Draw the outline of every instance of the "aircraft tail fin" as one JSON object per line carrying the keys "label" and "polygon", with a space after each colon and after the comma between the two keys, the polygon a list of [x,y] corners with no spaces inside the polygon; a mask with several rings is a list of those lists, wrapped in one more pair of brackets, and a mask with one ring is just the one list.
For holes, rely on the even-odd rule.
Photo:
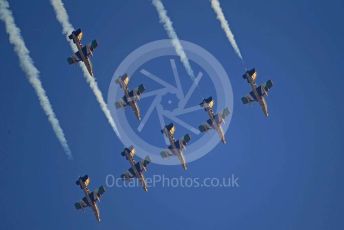
{"label": "aircraft tail fin", "polygon": [[76,202],[74,205],[76,209],[81,209],[83,207],[79,204],[81,203]]}
{"label": "aircraft tail fin", "polygon": [[77,210],[82,209],[87,207],[87,204],[85,202],[81,201],[80,202],[76,202],[74,205],[74,206]]}
{"label": "aircraft tail fin", "polygon": [[160,154],[163,159],[165,159],[169,157],[173,156],[172,152],[168,149],[161,151]]}
{"label": "aircraft tail fin", "polygon": [[207,124],[203,124],[198,127],[199,131],[203,133],[208,131],[208,130],[212,128]]}
{"label": "aircraft tail fin", "polygon": [[143,84],[140,84],[137,89],[138,96],[139,95],[141,95],[145,90],[145,88]]}
{"label": "aircraft tail fin", "polygon": [[69,64],[74,64],[75,63],[75,59],[71,58],[73,57],[69,57],[68,56],[67,61]]}
{"label": "aircraft tail fin", "polygon": [[189,141],[190,143],[191,138],[192,137],[188,134],[187,134],[183,136],[182,141],[185,146]]}
{"label": "aircraft tail fin", "polygon": [[81,59],[80,52],[78,51],[74,53],[74,54],[67,58],[67,62],[70,64],[73,64],[78,62],[82,60]]}
{"label": "aircraft tail fin", "polygon": [[273,85],[273,82],[270,80],[268,80],[265,84],[264,88],[267,93],[272,87]]}
{"label": "aircraft tail fin", "polygon": [[148,156],[146,156],[144,160],[142,162],[143,166],[146,167],[147,167],[147,166],[151,161],[150,157]]}
{"label": "aircraft tail fin", "polygon": [[127,102],[124,100],[124,96],[123,98],[116,102],[115,103],[116,108],[119,109],[124,107],[127,106]]}
{"label": "aircraft tail fin", "polygon": [[94,39],[91,43],[91,49],[92,51],[96,49],[98,45],[97,41],[95,40]]}
{"label": "aircraft tail fin", "polygon": [[221,113],[221,116],[224,120],[230,113],[230,111],[227,106]]}

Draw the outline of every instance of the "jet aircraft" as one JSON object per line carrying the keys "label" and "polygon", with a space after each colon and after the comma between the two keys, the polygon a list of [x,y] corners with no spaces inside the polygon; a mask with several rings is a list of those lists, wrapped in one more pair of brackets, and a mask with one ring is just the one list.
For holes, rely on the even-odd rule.
{"label": "jet aircraft", "polygon": [[140,84],[136,89],[129,91],[128,85],[129,81],[129,78],[127,74],[125,74],[117,79],[116,78],[116,83],[118,83],[123,90],[124,91],[124,95],[120,100],[116,102],[116,108],[122,108],[128,105],[130,105],[136,116],[138,120],[141,120],[141,115],[139,107],[137,102],[141,99],[140,98],[141,94],[145,91],[143,84]]}
{"label": "jet aircraft", "polygon": [[165,159],[174,155],[178,157],[184,170],[186,170],[187,166],[183,151],[186,147],[187,143],[191,140],[191,138],[189,134],[184,135],[181,140],[175,140],[174,135],[175,131],[175,127],[173,123],[169,123],[171,124],[165,126],[161,131],[164,135],[165,134],[168,139],[170,143],[170,144],[166,150],[161,151],[161,157]]}
{"label": "jet aircraft", "polygon": [[91,193],[88,187],[90,183],[90,178],[86,175],[82,177],[79,177],[76,183],[83,191],[85,195],[85,197],[83,197],[81,201],[75,203],[75,208],[79,210],[88,207],[90,207],[93,211],[98,222],[100,222],[100,215],[98,207],[96,203],[98,201],[100,201],[100,198],[105,191],[104,187],[102,186],[101,186]]}
{"label": "jet aircraft", "polygon": [[207,112],[210,119],[207,120],[207,122],[199,126],[199,130],[202,132],[206,132],[211,129],[212,129],[216,130],[222,142],[225,144],[226,142],[225,136],[221,124],[224,123],[224,119],[230,114],[230,112],[228,108],[226,108],[221,112],[217,114],[214,113],[214,101],[212,97],[203,100],[200,104],[201,107]]}
{"label": "jet aircraft", "polygon": [[253,67],[253,69],[246,71],[244,75],[243,74],[243,78],[247,80],[247,81],[250,85],[252,89],[252,91],[246,96],[241,99],[244,105],[245,104],[250,103],[255,101],[259,103],[262,109],[265,116],[268,117],[268,111],[267,104],[265,98],[265,97],[273,85],[273,81],[269,80],[264,84],[257,86],[256,83],[257,73],[255,69]]}
{"label": "jet aircraft", "polygon": [[78,62],[80,61],[84,62],[85,65],[90,75],[93,76],[93,71],[92,64],[90,60],[90,56],[92,56],[95,49],[98,45],[96,40],[94,40],[89,44],[85,46],[82,45],[81,42],[83,35],[83,34],[80,28],[71,33],[68,37],[70,39],[74,42],[78,50],[77,52],[76,52],[70,57],[67,60],[69,64],[73,64]]}
{"label": "jet aircraft", "polygon": [[136,151],[133,145],[128,148],[125,148],[123,152],[121,152],[121,155],[125,157],[129,162],[131,166],[126,172],[121,175],[122,178],[128,180],[136,177],[139,180],[143,187],[144,191],[148,191],[147,183],[146,183],[145,179],[144,174],[147,170],[147,166],[150,162],[150,159],[148,155],[143,161],[139,162],[135,162],[134,158]]}

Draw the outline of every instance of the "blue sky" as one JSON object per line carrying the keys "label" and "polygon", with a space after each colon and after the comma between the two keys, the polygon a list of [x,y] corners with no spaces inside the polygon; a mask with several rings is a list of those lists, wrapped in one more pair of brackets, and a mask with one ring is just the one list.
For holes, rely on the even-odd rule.
{"label": "blue sky", "polygon": [[[226,177],[234,174],[239,177],[240,188],[205,188],[197,189],[152,187],[147,194],[139,188],[108,188],[100,204],[102,220],[98,225],[89,209],[84,213],[74,210],[73,204],[83,196],[74,183],[78,176],[86,173],[91,176],[91,189],[104,183],[107,174],[118,175],[129,167],[126,161],[120,156],[123,146],[108,124],[78,66],[69,66],[65,58],[72,53],[49,2],[41,0],[32,5],[29,1],[11,1],[11,8],[36,66],[41,71],[41,79],[66,135],[74,156],[74,161],[68,161],[40,106],[33,90],[19,66],[18,59],[9,43],[4,24],[0,23],[1,58],[0,123],[0,203],[1,229],[70,229],[74,228],[93,229],[272,229],[343,229],[343,201],[342,168],[344,144],[342,140],[343,120],[342,86],[344,82],[341,68],[344,64],[343,25],[344,1],[327,1],[221,1],[224,12],[230,24],[247,65],[257,67],[259,83],[272,78],[275,84],[268,98],[270,117],[266,119],[257,105],[247,106],[241,104],[240,97],[249,91],[249,87],[241,77],[244,69],[224,35],[208,1],[164,1],[166,9],[180,38],[202,46],[216,57],[224,67],[230,78],[234,96],[234,107],[233,116],[226,136],[229,143],[225,145],[219,144],[211,153],[189,165],[188,171],[183,172],[180,166],[150,165],[147,175],[164,174],[168,176],[217,177]],[[124,58],[135,49],[149,42],[168,38],[150,1],[85,1],[64,2],[72,24],[84,30],[84,42],[97,38],[99,45],[92,60],[100,89],[106,98],[113,73]],[[162,140],[159,131],[151,129],[153,141]],[[163,72],[165,67],[157,65],[155,71]],[[205,113],[200,113],[196,119],[205,118]],[[178,131],[176,136],[181,136],[184,131]]]}

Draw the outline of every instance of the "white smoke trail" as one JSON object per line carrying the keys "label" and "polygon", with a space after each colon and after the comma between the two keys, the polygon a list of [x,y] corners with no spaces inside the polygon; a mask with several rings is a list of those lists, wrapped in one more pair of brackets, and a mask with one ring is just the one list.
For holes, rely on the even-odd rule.
{"label": "white smoke trail", "polygon": [[163,4],[160,0],[152,0],[152,3],[155,7],[159,15],[160,21],[164,26],[164,28],[166,31],[176,52],[184,66],[188,74],[191,78],[193,80],[195,79],[193,70],[192,69],[188,58],[175,31],[173,27],[172,22],[168,16]]}
{"label": "white smoke trail", "polygon": [[[102,95],[102,93],[99,88],[95,79],[95,77],[92,77],[83,63],[80,63],[80,67],[82,68],[83,74],[85,78],[93,92],[99,104],[109,123],[117,135],[119,137],[119,133],[117,129],[116,125],[106,104]],[[62,1],[60,0],[51,0],[51,3],[55,11],[57,19],[60,23],[62,25],[63,33],[66,37],[67,41],[69,42],[70,46],[74,52],[78,50],[77,49],[74,44],[72,40],[68,39],[68,35],[75,29],[69,21],[69,18],[66,10]]]}
{"label": "white smoke trail", "polygon": [[9,8],[9,3],[5,0],[0,0],[0,18],[5,24],[7,34],[8,33],[10,42],[14,47],[14,49],[19,58],[20,64],[21,69],[26,73],[27,78],[33,87],[38,97],[40,103],[55,133],[65,152],[69,159],[72,159],[72,155],[63,131],[55,114],[48,98],[45,91],[39,78],[39,70],[34,66],[33,61],[30,56],[29,52],[21,35],[20,30],[16,25],[11,11]]}
{"label": "white smoke trail", "polygon": [[211,5],[217,16],[217,18],[220,22],[221,26],[225,33],[227,38],[231,44],[237,54],[242,61],[243,59],[241,53],[237,44],[235,40],[234,36],[224,15],[222,9],[218,0],[209,0],[211,1]]}

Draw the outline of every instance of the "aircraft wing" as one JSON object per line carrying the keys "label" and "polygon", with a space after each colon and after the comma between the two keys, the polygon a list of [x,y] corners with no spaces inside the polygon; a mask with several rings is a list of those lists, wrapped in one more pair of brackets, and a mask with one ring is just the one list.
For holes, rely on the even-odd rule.
{"label": "aircraft wing", "polygon": [[74,204],[76,209],[79,209],[77,210],[82,209],[88,207],[89,207],[89,205],[86,197],[84,197],[81,201],[77,202]]}
{"label": "aircraft wing", "polygon": [[253,92],[251,91],[249,95],[242,97],[241,99],[243,103],[243,104],[247,104],[252,102],[257,101],[255,96]]}

